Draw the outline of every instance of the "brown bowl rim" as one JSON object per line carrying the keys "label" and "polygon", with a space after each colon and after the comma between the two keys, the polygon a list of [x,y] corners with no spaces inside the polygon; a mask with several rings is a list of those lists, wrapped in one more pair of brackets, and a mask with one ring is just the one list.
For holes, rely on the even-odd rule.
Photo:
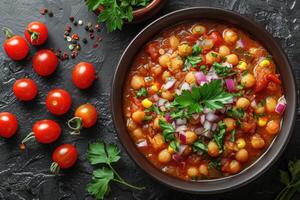
{"label": "brown bowl rim", "polygon": [[152,11],[152,9],[155,9],[161,2],[162,4],[164,0],[152,0],[150,4],[149,4],[145,7],[140,8],[135,10],[133,10],[133,15],[134,17],[138,17],[144,14]]}
{"label": "brown bowl rim", "polygon": [[[114,123],[121,143],[135,163],[155,179],[171,188],[191,193],[206,194],[219,193],[235,189],[244,185],[256,179],[274,164],[284,150],[291,136],[293,127],[295,122],[295,113],[297,102],[295,79],[289,62],[283,50],[277,43],[270,33],[267,32],[261,25],[249,18],[241,15],[235,12],[219,8],[207,7],[191,7],[174,11],[163,16],[152,22],[141,31],[137,35],[129,44],[123,53],[116,68],[112,82],[111,97],[111,103]],[[185,21],[192,21],[196,19],[211,19],[228,22],[228,24],[237,26],[251,35],[263,45],[272,55],[278,70],[282,77],[284,93],[288,102],[283,118],[282,126],[280,132],[261,156],[251,165],[239,173],[234,175],[217,179],[204,180],[195,182],[184,181],[166,174],[161,171],[151,164],[137,148],[130,136],[127,130],[125,120],[123,116],[123,90],[125,81],[132,62],[138,50],[142,48],[146,43],[163,29],[170,27],[176,22],[180,22],[182,18],[183,23]]]}

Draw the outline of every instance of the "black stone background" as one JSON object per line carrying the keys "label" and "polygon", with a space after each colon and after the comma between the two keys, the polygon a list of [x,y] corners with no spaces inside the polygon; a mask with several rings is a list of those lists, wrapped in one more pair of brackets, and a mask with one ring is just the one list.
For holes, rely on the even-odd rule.
{"label": "black stone background", "polygon": [[[300,148],[300,107],[298,106],[296,123],[291,140],[284,153],[276,164],[262,176],[255,181],[237,190],[223,194],[204,196],[187,194],[175,191],[153,180],[130,159],[118,141],[112,120],[109,102],[111,81],[118,59],[128,43],[149,21],[142,24],[125,26],[123,30],[108,34],[105,29],[100,32],[104,39],[99,48],[93,50],[91,41],[81,52],[77,59],[59,63],[58,69],[55,74],[48,78],[39,77],[32,69],[30,61],[16,63],[7,58],[4,52],[0,50],[0,111],[9,111],[17,115],[20,125],[17,135],[9,140],[0,139],[0,199],[11,200],[22,200],[39,199],[44,200],[93,199],[85,190],[93,169],[86,160],[86,151],[89,143],[97,139],[117,143],[122,150],[122,158],[116,167],[123,177],[131,183],[148,187],[142,192],[133,191],[117,185],[112,185],[110,194],[106,199],[164,200],[162,199],[189,200],[196,199],[215,200],[250,199],[269,200],[273,199],[282,187],[279,180],[278,168],[286,168],[288,160],[299,158]],[[159,15],[182,8],[194,6],[214,6],[236,11],[255,20],[264,25],[269,32],[276,38],[287,54],[292,65],[297,82],[298,88],[300,84],[300,36],[299,31],[300,21],[300,2],[296,0],[170,0]],[[79,19],[95,22],[96,18],[94,14],[88,12],[83,0],[0,0],[0,27],[6,26],[11,28],[18,34],[23,35],[24,26],[31,21],[38,20],[45,22],[49,26],[50,36],[45,47],[66,48],[66,44],[62,37],[65,25],[69,23],[68,17],[72,15]],[[34,122],[45,118],[55,119],[60,122],[65,131],[62,137],[54,145],[46,145],[32,144],[26,151],[21,152],[18,147],[19,142],[29,133]],[[100,119],[95,127],[84,131],[81,136],[68,136],[65,121],[71,117],[76,107],[85,102],[90,102],[96,106],[100,114]],[[64,176],[56,177],[50,174],[48,169],[51,162],[51,153],[55,147],[62,143],[74,143],[80,152],[79,160],[74,168],[63,172]],[[65,88],[72,93],[73,101],[72,110],[63,117],[55,117],[48,113],[44,104],[45,96],[49,90],[58,87]],[[94,63],[97,69],[100,79],[96,81],[92,88],[86,91],[81,91],[75,88],[71,81],[70,73],[73,66],[80,61],[88,61]],[[25,103],[17,101],[12,92],[12,86],[15,80],[25,76],[35,79],[39,86],[39,94],[35,101]],[[38,10],[45,6],[54,12],[54,17],[41,16]],[[81,26],[74,29],[82,35],[86,34]],[[32,47],[31,57],[36,49]],[[1,34],[1,47],[4,39]],[[300,199],[299,195],[293,199]],[[284,130],[281,134],[285,134]]]}

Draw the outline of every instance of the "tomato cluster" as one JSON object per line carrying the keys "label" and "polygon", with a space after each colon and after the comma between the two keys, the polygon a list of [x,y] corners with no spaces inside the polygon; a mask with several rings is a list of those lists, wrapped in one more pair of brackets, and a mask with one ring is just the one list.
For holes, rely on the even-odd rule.
{"label": "tomato cluster", "polygon": [[[15,61],[22,60],[28,56],[30,49],[29,44],[36,46],[44,44],[48,38],[48,27],[43,23],[35,21],[28,24],[24,32],[25,38],[19,35],[14,35],[10,29],[6,28],[3,29],[7,38],[3,44],[3,48],[9,58]],[[32,140],[45,144],[53,143],[61,136],[62,130],[61,126],[57,122],[47,119],[36,121],[32,128],[32,132],[27,135],[23,140],[20,146],[21,150],[25,148],[25,144]],[[55,72],[59,64],[59,60],[55,53],[48,49],[37,50],[32,59],[32,65],[35,72],[39,75],[43,77],[51,75]],[[57,88],[48,92],[45,102],[47,110],[54,115],[61,115],[65,114],[70,110],[72,103],[72,98],[69,92],[63,89]],[[82,127],[89,128],[95,125],[98,115],[96,108],[90,104],[83,104],[77,108],[73,118],[67,122],[74,133],[79,134]],[[60,168],[66,169],[72,167],[76,162],[78,155],[77,149],[72,144],[64,144],[56,148],[52,156],[53,162],[50,169],[53,173],[58,173]],[[86,62],[79,62],[74,68],[72,72],[72,80],[75,86],[80,89],[86,89],[90,87],[96,79],[96,72],[93,64]],[[16,98],[21,101],[32,101],[38,94],[38,86],[35,81],[29,78],[22,78],[15,81],[12,89]],[[10,138],[17,132],[18,126],[18,121],[16,116],[8,112],[2,112],[0,115],[0,137],[6,138]]]}

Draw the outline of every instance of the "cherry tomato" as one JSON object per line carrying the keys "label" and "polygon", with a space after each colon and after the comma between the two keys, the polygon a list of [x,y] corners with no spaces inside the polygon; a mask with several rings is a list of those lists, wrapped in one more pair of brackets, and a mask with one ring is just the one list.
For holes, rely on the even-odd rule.
{"label": "cherry tomato", "polygon": [[38,90],[36,83],[31,79],[25,78],[23,78],[16,81],[13,86],[13,91],[18,100],[28,101],[33,99],[36,97]]}
{"label": "cherry tomato", "polygon": [[55,53],[50,50],[45,49],[37,52],[36,53],[33,58],[32,63],[33,61],[33,67],[36,73],[40,75],[41,76],[47,76],[52,74],[56,69],[59,61]]}
{"label": "cherry tomato", "polygon": [[73,145],[69,144],[64,144],[56,148],[52,155],[52,157],[53,163],[51,164],[50,171],[58,175],[60,168],[65,169],[72,167],[76,162],[78,157],[78,153],[76,148]]}
{"label": "cherry tomato", "polygon": [[212,32],[209,36],[212,40],[213,38],[214,44],[215,46],[219,46],[223,43],[223,39],[220,33],[216,31]]}
{"label": "cherry tomato", "polygon": [[61,133],[61,128],[59,124],[52,120],[41,120],[39,121],[38,121],[33,125],[32,132],[26,136],[22,142],[22,144],[23,144],[32,139],[37,139],[35,140],[41,143],[46,144],[47,144],[51,143],[55,141],[60,137]]}
{"label": "cherry tomato", "polygon": [[28,24],[26,29],[24,33],[25,37],[29,43],[30,43],[33,45],[40,45],[46,42],[46,41],[48,37],[48,30],[47,26],[43,23],[41,22],[35,21]]}
{"label": "cherry tomato", "polygon": [[85,89],[91,86],[96,78],[96,72],[94,67],[91,63],[85,62],[79,62],[74,68],[72,74],[72,78],[73,82],[76,86],[77,87],[81,89]]}
{"label": "cherry tomato", "polygon": [[187,39],[187,41],[190,45],[194,45],[199,38],[199,35],[195,34],[191,35],[193,34],[189,35],[188,34],[185,38],[186,41]]}
{"label": "cherry tomato", "polygon": [[16,132],[18,128],[18,122],[16,116],[8,112],[3,112],[1,113],[0,114],[0,136],[5,138],[9,138],[13,136]]}
{"label": "cherry tomato", "polygon": [[4,31],[7,38],[3,44],[3,47],[7,55],[13,60],[18,61],[24,59],[28,54],[30,49],[28,44],[24,38],[18,35],[13,35],[12,31],[10,29],[6,28],[5,27]]}
{"label": "cherry tomato", "polygon": [[52,114],[57,115],[62,115],[66,113],[70,109],[72,102],[71,96],[66,90],[60,89],[52,89],[48,94],[46,98],[46,106],[47,108]]}

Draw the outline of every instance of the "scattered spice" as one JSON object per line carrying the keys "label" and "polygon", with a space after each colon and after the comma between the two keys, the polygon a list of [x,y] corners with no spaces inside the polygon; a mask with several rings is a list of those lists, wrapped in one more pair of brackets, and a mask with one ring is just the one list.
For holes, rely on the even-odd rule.
{"label": "scattered spice", "polygon": [[76,58],[78,56],[78,52],[76,51],[72,51],[71,56],[72,59]]}
{"label": "scattered spice", "polygon": [[96,31],[99,32],[100,32],[101,28],[100,24],[96,24],[95,27]]}
{"label": "scattered spice", "polygon": [[42,15],[46,15],[44,14],[48,13],[48,9],[46,8],[41,8],[40,10],[40,14]]}
{"label": "scattered spice", "polygon": [[72,23],[74,21],[74,17],[72,16],[70,16],[69,19]]}
{"label": "scattered spice", "polygon": [[89,28],[87,24],[85,27],[84,27],[86,31],[89,31]]}
{"label": "scattered spice", "polygon": [[94,43],[93,46],[93,48],[96,48],[100,45],[98,43]]}
{"label": "scattered spice", "polygon": [[83,21],[82,20],[78,20],[78,24],[81,25],[83,25]]}
{"label": "scattered spice", "polygon": [[69,36],[67,36],[66,39],[69,43],[70,42],[72,41],[72,38]]}
{"label": "scattered spice", "polygon": [[67,25],[65,29],[66,31],[70,33],[72,30],[71,26],[69,25]]}
{"label": "scattered spice", "polygon": [[86,38],[83,38],[82,41],[84,44],[88,44],[86,43],[88,42]]}
{"label": "scattered spice", "polygon": [[94,39],[94,33],[90,33],[89,35],[91,39]]}
{"label": "scattered spice", "polygon": [[77,34],[72,34],[71,38],[75,40],[79,40],[79,35]]}
{"label": "scattered spice", "polygon": [[95,32],[94,31],[92,27],[90,27],[88,31],[91,33]]}
{"label": "scattered spice", "polygon": [[49,17],[53,17],[54,15],[52,11],[51,11],[48,13]]}
{"label": "scattered spice", "polygon": [[73,23],[74,26],[77,26],[78,24],[77,20],[76,22],[75,20]]}

